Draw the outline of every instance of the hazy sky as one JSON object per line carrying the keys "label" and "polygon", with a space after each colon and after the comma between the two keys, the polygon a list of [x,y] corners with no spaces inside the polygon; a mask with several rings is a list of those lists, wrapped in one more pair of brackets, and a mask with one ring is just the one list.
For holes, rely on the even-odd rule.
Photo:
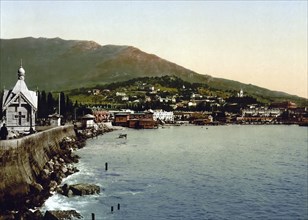
{"label": "hazy sky", "polygon": [[134,46],[148,53],[152,53],[170,61],[202,74],[207,74],[217,77],[225,78],[253,84],[275,90],[283,91],[308,98],[307,80],[307,1],[165,1],[32,1],[1,1],[1,20],[0,37],[4,39],[27,37],[59,37],[65,39],[92,40],[102,44],[129,45]]}

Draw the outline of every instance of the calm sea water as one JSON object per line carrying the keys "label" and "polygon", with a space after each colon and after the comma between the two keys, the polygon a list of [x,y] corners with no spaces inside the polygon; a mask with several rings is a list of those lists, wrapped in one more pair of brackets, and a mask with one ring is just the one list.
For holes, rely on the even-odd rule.
{"label": "calm sea water", "polygon": [[[75,209],[87,219],[91,219],[91,213],[95,213],[96,219],[195,219],[308,219],[308,175],[307,170],[308,146],[307,127],[289,126],[233,126],[225,126],[209,127],[185,126],[151,130],[131,130],[117,131],[106,134],[95,139],[88,140],[85,148],[78,151],[81,159],[78,165],[80,172],[69,177],[64,181],[69,184],[76,183],[91,183],[99,185],[103,190],[101,194],[69,198],[59,195],[55,195],[47,200],[43,209]],[[127,133],[128,139],[118,139],[119,133]],[[109,170],[105,171],[105,162],[109,163]],[[117,203],[121,204],[121,210],[117,210]],[[115,210],[111,214],[112,205]]]}

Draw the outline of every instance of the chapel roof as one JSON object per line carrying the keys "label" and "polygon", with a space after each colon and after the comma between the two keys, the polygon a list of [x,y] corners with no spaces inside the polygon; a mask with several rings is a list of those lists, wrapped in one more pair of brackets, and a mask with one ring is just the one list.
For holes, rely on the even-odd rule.
{"label": "chapel roof", "polygon": [[25,71],[21,66],[18,70],[18,79],[15,85],[12,90],[6,90],[4,91],[3,102],[3,110],[7,108],[11,103],[12,102],[16,100],[19,95],[23,96],[28,103],[36,110],[37,108],[38,103],[37,102],[37,95],[35,91],[30,91],[27,87],[25,81],[24,82]]}

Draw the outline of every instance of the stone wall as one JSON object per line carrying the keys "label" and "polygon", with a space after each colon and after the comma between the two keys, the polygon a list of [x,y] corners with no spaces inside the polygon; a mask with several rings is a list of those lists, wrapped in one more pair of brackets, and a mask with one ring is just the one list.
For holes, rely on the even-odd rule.
{"label": "stone wall", "polygon": [[61,126],[44,131],[18,139],[0,141],[0,202],[6,199],[6,197],[19,196],[25,195],[29,192],[30,184],[35,183],[37,177],[46,163],[55,155],[59,152],[60,148],[59,143],[65,137],[75,137],[76,135],[72,126]]}

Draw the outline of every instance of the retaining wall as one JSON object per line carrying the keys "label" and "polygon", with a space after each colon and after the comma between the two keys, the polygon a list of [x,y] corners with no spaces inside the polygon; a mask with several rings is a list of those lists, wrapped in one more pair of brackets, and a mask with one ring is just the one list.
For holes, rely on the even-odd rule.
{"label": "retaining wall", "polygon": [[57,127],[18,139],[0,141],[0,201],[7,196],[24,195],[29,192],[29,184],[35,182],[37,177],[40,173],[46,163],[55,155],[59,152],[60,147],[59,144],[64,137],[76,137],[73,126],[63,126]]}

